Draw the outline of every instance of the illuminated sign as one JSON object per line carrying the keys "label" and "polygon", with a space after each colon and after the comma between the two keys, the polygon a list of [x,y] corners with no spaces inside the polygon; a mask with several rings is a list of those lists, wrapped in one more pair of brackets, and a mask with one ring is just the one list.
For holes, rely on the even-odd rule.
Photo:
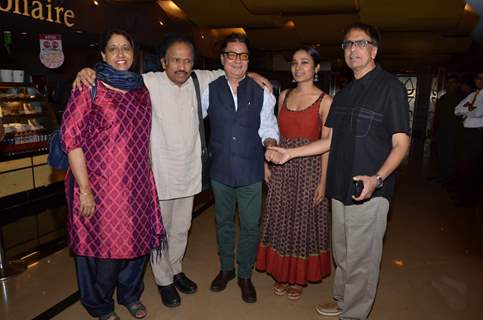
{"label": "illuminated sign", "polygon": [[15,14],[26,16],[38,20],[60,24],[64,24],[68,27],[74,26],[75,13],[72,10],[66,9],[62,6],[52,5],[52,0],[41,1],[37,0],[0,0],[0,11]]}

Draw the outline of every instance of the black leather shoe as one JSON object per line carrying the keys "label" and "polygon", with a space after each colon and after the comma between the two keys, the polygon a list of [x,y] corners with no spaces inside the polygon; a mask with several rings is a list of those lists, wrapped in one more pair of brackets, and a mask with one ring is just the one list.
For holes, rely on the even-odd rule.
{"label": "black leather shoe", "polygon": [[180,291],[185,294],[192,294],[196,292],[197,290],[197,285],[191,280],[183,273],[182,272],[177,274],[173,277],[175,287]]}
{"label": "black leather shoe", "polygon": [[256,291],[252,283],[250,278],[246,279],[240,278],[238,278],[238,284],[241,289],[241,295],[243,300],[247,303],[253,303],[257,302]]}
{"label": "black leather shoe", "polygon": [[165,306],[170,307],[170,308],[179,306],[181,302],[180,296],[175,287],[174,284],[171,284],[167,286],[158,286],[162,301]]}
{"label": "black leather shoe", "polygon": [[225,289],[228,282],[235,278],[235,274],[234,270],[224,271],[222,269],[212,282],[210,289],[211,291],[218,292],[222,291]]}

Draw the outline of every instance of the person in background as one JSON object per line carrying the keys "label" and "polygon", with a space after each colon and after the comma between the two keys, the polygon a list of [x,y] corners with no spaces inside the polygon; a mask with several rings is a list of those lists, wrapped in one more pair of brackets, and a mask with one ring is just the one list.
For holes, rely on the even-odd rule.
{"label": "person in background", "polygon": [[458,103],[454,110],[454,114],[463,118],[463,136],[462,141],[464,150],[464,155],[461,167],[462,179],[460,182],[458,193],[459,196],[458,203],[464,206],[471,206],[475,204],[475,200],[478,196],[481,189],[481,180],[483,176],[482,164],[483,158],[483,71],[479,71],[474,78],[476,90],[471,93]]}
{"label": "person in background", "polygon": [[[300,299],[303,288],[308,281],[317,282],[330,274],[331,264],[329,245],[329,208],[325,193],[328,153],[321,156],[314,156],[295,159],[283,165],[265,166],[265,180],[269,188],[260,229],[260,242],[257,255],[256,269],[267,272],[275,279],[274,290],[275,295],[287,295],[288,299],[295,300]],[[309,46],[305,46],[294,52],[291,64],[292,75],[297,84],[296,88],[284,90],[279,97],[279,106],[278,123],[280,131],[280,146],[288,148],[301,146],[321,138],[327,138],[329,129],[324,124],[330,109],[332,98],[319,89],[314,83],[317,79],[317,73],[320,68],[320,56],[317,50]]]}
{"label": "person in background", "polygon": [[125,306],[133,317],[140,319],[146,316],[146,307],[139,301],[144,288],[143,279],[146,259],[154,249],[159,258],[166,244],[166,235],[162,223],[153,174],[151,169],[149,155],[149,137],[151,125],[151,104],[148,92],[140,75],[129,71],[134,60],[134,43],[130,35],[122,30],[114,30],[106,33],[99,42],[103,62],[96,65],[97,80],[94,93],[88,88],[76,89],[72,93],[63,116],[61,135],[64,150],[68,155],[70,167],[66,175],[66,192],[69,208],[68,222],[69,244],[75,256],[78,283],[82,303],[90,314],[102,320],[115,320],[119,318],[114,310],[113,294],[116,289],[118,303]]}
{"label": "person in background", "polygon": [[445,85],[445,94],[438,99],[435,106],[435,114],[433,131],[436,139],[438,166],[438,174],[433,180],[446,186],[455,179],[456,161],[457,129],[459,120],[454,114],[454,108],[463,97],[460,89],[460,85],[458,77],[454,75],[449,75],[446,80]]}
{"label": "person in background", "polygon": [[236,203],[238,203],[240,222],[240,234],[236,254],[238,281],[243,301],[253,304],[257,300],[256,291],[251,280],[252,271],[255,261],[259,235],[259,221],[261,208],[262,185],[264,165],[264,147],[275,145],[279,138],[277,123],[274,113],[275,97],[268,90],[264,89],[246,75],[250,56],[247,38],[240,34],[230,34],[223,42],[220,57],[226,74],[213,81],[204,92],[202,96],[203,115],[209,117],[211,132],[209,144],[210,152],[210,174],[215,203],[216,226],[218,250],[221,266],[221,270],[212,282],[210,289],[215,292],[224,290],[228,282],[235,278],[234,254],[235,226],[234,220]]}
{"label": "person in background", "polygon": [[[196,49],[190,37],[180,34],[172,34],[165,38],[158,53],[164,72],[151,72],[143,74],[143,78],[150,95],[153,106],[150,151],[163,222],[167,232],[168,246],[167,254],[158,259],[151,259],[151,268],[164,305],[168,307],[177,307],[182,303],[178,291],[188,295],[197,292],[197,284],[184,273],[182,263],[186,250],[191,222],[194,196],[201,191],[201,148],[198,117],[198,103],[194,83],[191,77],[193,71],[196,75],[200,86],[200,93],[207,89],[209,83],[224,74],[223,70],[193,70]],[[92,69],[84,69],[79,74],[75,85],[80,87],[80,83],[90,86],[96,78]],[[270,86],[269,81],[255,73],[248,73],[259,85]]]}
{"label": "person in background", "polygon": [[462,99],[466,98],[471,92],[475,91],[475,85],[474,76],[470,74],[464,74],[460,76],[460,88],[462,93],[461,93],[463,97]]}
{"label": "person in background", "polygon": [[2,117],[0,117],[0,142],[2,141],[5,135],[5,130],[3,124]]}
{"label": "person in background", "polygon": [[346,63],[354,74],[354,80],[335,95],[325,126],[331,129],[327,138],[293,149],[272,148],[266,154],[267,160],[272,160],[276,163],[283,163],[294,157],[311,155],[326,152],[330,149],[327,178],[327,196],[332,199],[332,246],[334,261],[336,265],[333,294],[334,302],[324,303],[317,306],[315,311],[324,316],[338,316],[342,320],[355,319],[366,320],[371,310],[376,296],[389,203],[393,195],[396,178],[395,171],[406,155],[409,148],[409,107],[405,87],[398,79],[378,66],[375,61],[380,43],[380,35],[376,28],[367,24],[358,22],[349,26],[346,30],[342,46]]}

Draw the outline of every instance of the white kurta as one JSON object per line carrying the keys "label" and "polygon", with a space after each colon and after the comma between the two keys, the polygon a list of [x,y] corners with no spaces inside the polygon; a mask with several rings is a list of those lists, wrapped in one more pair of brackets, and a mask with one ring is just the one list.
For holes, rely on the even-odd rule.
{"label": "white kurta", "polygon": [[[459,103],[455,108],[455,115],[463,116],[464,120],[463,125],[466,128],[483,128],[483,90],[477,90],[467,95],[468,96],[461,101]],[[470,111],[467,104],[471,104],[475,108]]]}
{"label": "white kurta", "polygon": [[[171,81],[164,72],[150,72],[143,75],[145,84],[149,91],[152,104],[151,155],[154,174],[159,200],[165,200],[191,196],[201,191],[201,145],[198,126],[198,104],[193,82],[190,77],[183,85],[178,86]],[[209,83],[224,74],[223,70],[212,71],[196,70],[200,86],[201,93],[207,88]]]}

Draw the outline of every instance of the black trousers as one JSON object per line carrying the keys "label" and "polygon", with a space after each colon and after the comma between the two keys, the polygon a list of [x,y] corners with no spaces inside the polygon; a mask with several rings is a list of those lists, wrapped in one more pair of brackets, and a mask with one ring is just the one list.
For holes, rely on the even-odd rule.
{"label": "black trousers", "polygon": [[94,317],[99,317],[114,311],[113,293],[117,288],[117,302],[122,305],[127,306],[133,303],[139,302],[144,286],[143,280],[146,261],[146,255],[135,259],[128,260],[106,259],[83,256],[75,256],[78,284],[81,298],[81,302],[90,314]]}
{"label": "black trousers", "polygon": [[462,201],[469,203],[475,203],[475,198],[477,200],[482,189],[481,181],[483,178],[483,129],[479,128],[465,128],[463,132],[463,141],[462,160],[460,164],[460,170],[458,196]]}

